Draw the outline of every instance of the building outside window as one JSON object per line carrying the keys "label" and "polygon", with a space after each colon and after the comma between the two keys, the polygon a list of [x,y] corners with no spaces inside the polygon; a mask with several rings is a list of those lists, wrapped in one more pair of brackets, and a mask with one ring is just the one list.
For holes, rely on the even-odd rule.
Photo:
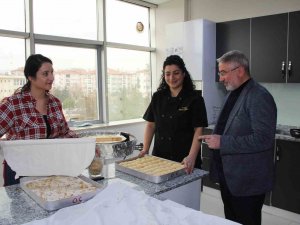
{"label": "building outside window", "polygon": [[[1,84],[0,99],[13,94],[16,89],[25,83],[23,71],[26,58],[31,54],[36,53],[42,54],[48,57],[53,61],[55,81],[51,92],[61,100],[67,120],[84,121],[89,121],[93,123],[100,123],[141,118],[151,98],[151,58],[154,54],[154,49],[151,44],[150,23],[151,19],[151,5],[140,5],[117,0],[27,0],[0,0],[0,83],[8,82],[5,86]],[[104,19],[102,15],[107,15]]]}

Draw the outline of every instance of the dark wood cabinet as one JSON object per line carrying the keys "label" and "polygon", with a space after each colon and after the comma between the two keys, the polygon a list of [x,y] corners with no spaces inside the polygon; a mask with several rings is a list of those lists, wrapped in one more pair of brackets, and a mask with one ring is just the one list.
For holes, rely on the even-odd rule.
{"label": "dark wood cabinet", "polygon": [[[250,19],[242,19],[244,20],[239,20],[217,23],[216,26],[216,57],[218,58],[220,57],[227,52],[233,50],[237,50],[242,51],[250,60]],[[217,73],[216,74],[216,82],[220,80]],[[216,72],[219,72],[218,71],[216,68]],[[217,63],[216,61],[216,65],[217,67]]]}
{"label": "dark wood cabinet", "polygon": [[299,41],[300,37],[300,11],[288,13],[252,18],[251,21],[251,74],[256,80],[260,82],[283,83],[300,83],[300,67],[299,63],[300,57],[300,45]]}
{"label": "dark wood cabinet", "polygon": [[279,14],[275,15],[252,18],[251,21],[251,65],[250,69],[252,77],[257,81],[262,82],[270,82],[275,83],[286,82],[286,75],[285,67],[286,69],[287,49],[287,43],[288,21],[288,14],[287,13],[283,14]]}
{"label": "dark wood cabinet", "polygon": [[[211,159],[210,160],[211,152],[212,150],[209,149],[207,145],[208,144],[202,143],[201,146],[201,151],[202,165],[202,169],[209,172],[210,165]],[[214,183],[210,180],[209,176],[204,176],[202,180],[203,181],[203,185],[211,188],[218,189],[219,189],[219,185],[215,183]],[[205,128],[203,132],[204,135],[210,134],[212,133],[212,129],[208,128]]]}
{"label": "dark wood cabinet", "polygon": [[283,140],[277,140],[276,143],[275,168],[276,173],[275,176],[275,185],[271,197],[271,202],[272,206],[300,214],[300,166],[299,162],[300,156],[300,142],[289,141]]}
{"label": "dark wood cabinet", "polygon": [[[210,151],[213,151],[208,148],[207,144],[202,144],[202,169],[206,171],[209,171],[211,159],[210,158]],[[210,180],[209,176],[205,176],[203,179],[203,185],[208,187],[216,189],[220,189],[218,184],[215,183]]]}
{"label": "dark wood cabinet", "polygon": [[242,51],[250,60],[250,19],[244,19],[242,20],[238,20],[219,23],[216,24],[216,57],[219,58],[225,53],[232,50],[237,50]]}
{"label": "dark wood cabinet", "polygon": [[[217,58],[221,56],[228,51],[233,50],[240,50],[249,58],[251,75],[257,82],[276,83],[300,83],[300,15],[300,11],[285,13],[239,20],[217,23],[216,26],[216,54]],[[217,75],[215,80],[218,81]]]}
{"label": "dark wood cabinet", "polygon": [[293,12],[289,13],[289,33],[288,50],[287,71],[287,82],[292,83],[300,83],[300,40],[300,11],[296,11],[298,12]]}

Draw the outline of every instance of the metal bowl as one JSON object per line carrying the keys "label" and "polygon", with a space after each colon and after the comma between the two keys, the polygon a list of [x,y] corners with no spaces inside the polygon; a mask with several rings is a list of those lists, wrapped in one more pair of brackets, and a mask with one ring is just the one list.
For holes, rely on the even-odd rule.
{"label": "metal bowl", "polygon": [[128,155],[132,154],[135,148],[137,141],[136,137],[131,134],[123,132],[109,131],[94,131],[90,130],[92,131],[83,131],[77,135],[81,137],[99,136],[104,135],[102,136],[110,135],[123,136],[127,139],[121,142],[107,143],[96,143],[96,149],[100,150],[101,157],[105,158],[106,159],[118,159],[122,158],[125,159]]}

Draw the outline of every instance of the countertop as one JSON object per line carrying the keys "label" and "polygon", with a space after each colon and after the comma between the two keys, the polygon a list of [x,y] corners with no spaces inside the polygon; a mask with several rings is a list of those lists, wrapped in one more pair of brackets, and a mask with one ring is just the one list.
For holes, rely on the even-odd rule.
{"label": "countertop", "polygon": [[[6,187],[0,187],[0,224],[3,225],[13,224],[14,225],[22,224],[36,219],[41,219],[51,215],[56,211],[50,212],[47,211],[42,208],[25,193],[18,184]],[[184,185],[194,181],[200,179],[207,174],[207,172],[199,169],[195,169],[192,174],[188,175],[183,175],[179,177],[173,179],[169,181],[163,182],[159,184],[155,184],[135,177],[119,171],[116,171],[115,178],[106,179],[97,182],[104,184],[117,181],[117,180],[122,181],[133,186],[138,190],[143,190],[147,194],[153,197],[163,200],[159,195],[160,194]]]}
{"label": "countertop", "polygon": [[[296,142],[300,142],[300,138],[296,138],[291,136],[289,130],[292,128],[300,128],[299,126],[295,126],[285,125],[277,124],[276,129],[276,134],[275,139],[282,140],[284,140]],[[214,125],[212,124],[208,126],[210,127],[205,128],[206,134],[208,134],[214,129]]]}
{"label": "countertop", "polygon": [[290,133],[290,129],[293,128],[300,128],[300,127],[294,126],[282,125],[278,124],[277,126],[276,133],[276,139],[283,140],[298,142],[300,142],[300,138],[296,138],[291,136]]}

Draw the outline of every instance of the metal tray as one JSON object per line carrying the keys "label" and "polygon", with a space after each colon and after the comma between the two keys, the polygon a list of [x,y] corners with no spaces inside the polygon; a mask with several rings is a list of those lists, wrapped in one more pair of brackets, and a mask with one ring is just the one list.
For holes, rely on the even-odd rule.
{"label": "metal tray", "polygon": [[43,199],[38,196],[30,189],[26,187],[26,183],[27,183],[34,180],[46,178],[47,177],[24,177],[20,179],[20,185],[23,190],[35,201],[43,208],[48,211],[51,211],[74,205],[85,202],[92,198],[93,197],[98,193],[103,190],[105,186],[98,183],[84,176],[81,175],[77,177],[79,178],[86,182],[91,184],[97,188],[95,191],[83,193],[79,195],[68,198],[58,200],[54,201],[47,201]]}
{"label": "metal tray", "polygon": [[121,142],[109,143],[96,143],[96,148],[100,150],[101,156],[102,157],[106,159],[112,159],[115,161],[114,162],[118,160],[125,159],[128,155],[132,154],[133,151],[136,145],[137,140],[136,137],[131,134],[123,132],[111,131],[90,130],[86,130],[79,133],[77,134],[81,137],[91,137],[105,135],[111,135],[122,136],[126,139],[125,140]]}
{"label": "metal tray", "polygon": [[[170,173],[159,176],[155,176],[144,173],[130,168],[125,167],[119,164],[122,162],[135,160],[136,159],[140,157],[134,157],[129,159],[115,162],[115,166],[116,170],[126,173],[139,178],[142,179],[149,181],[153,183],[160,183],[165,181],[170,180],[174,178],[182,175],[186,173],[185,172],[184,168]],[[164,159],[163,160],[169,161],[171,160]]]}

